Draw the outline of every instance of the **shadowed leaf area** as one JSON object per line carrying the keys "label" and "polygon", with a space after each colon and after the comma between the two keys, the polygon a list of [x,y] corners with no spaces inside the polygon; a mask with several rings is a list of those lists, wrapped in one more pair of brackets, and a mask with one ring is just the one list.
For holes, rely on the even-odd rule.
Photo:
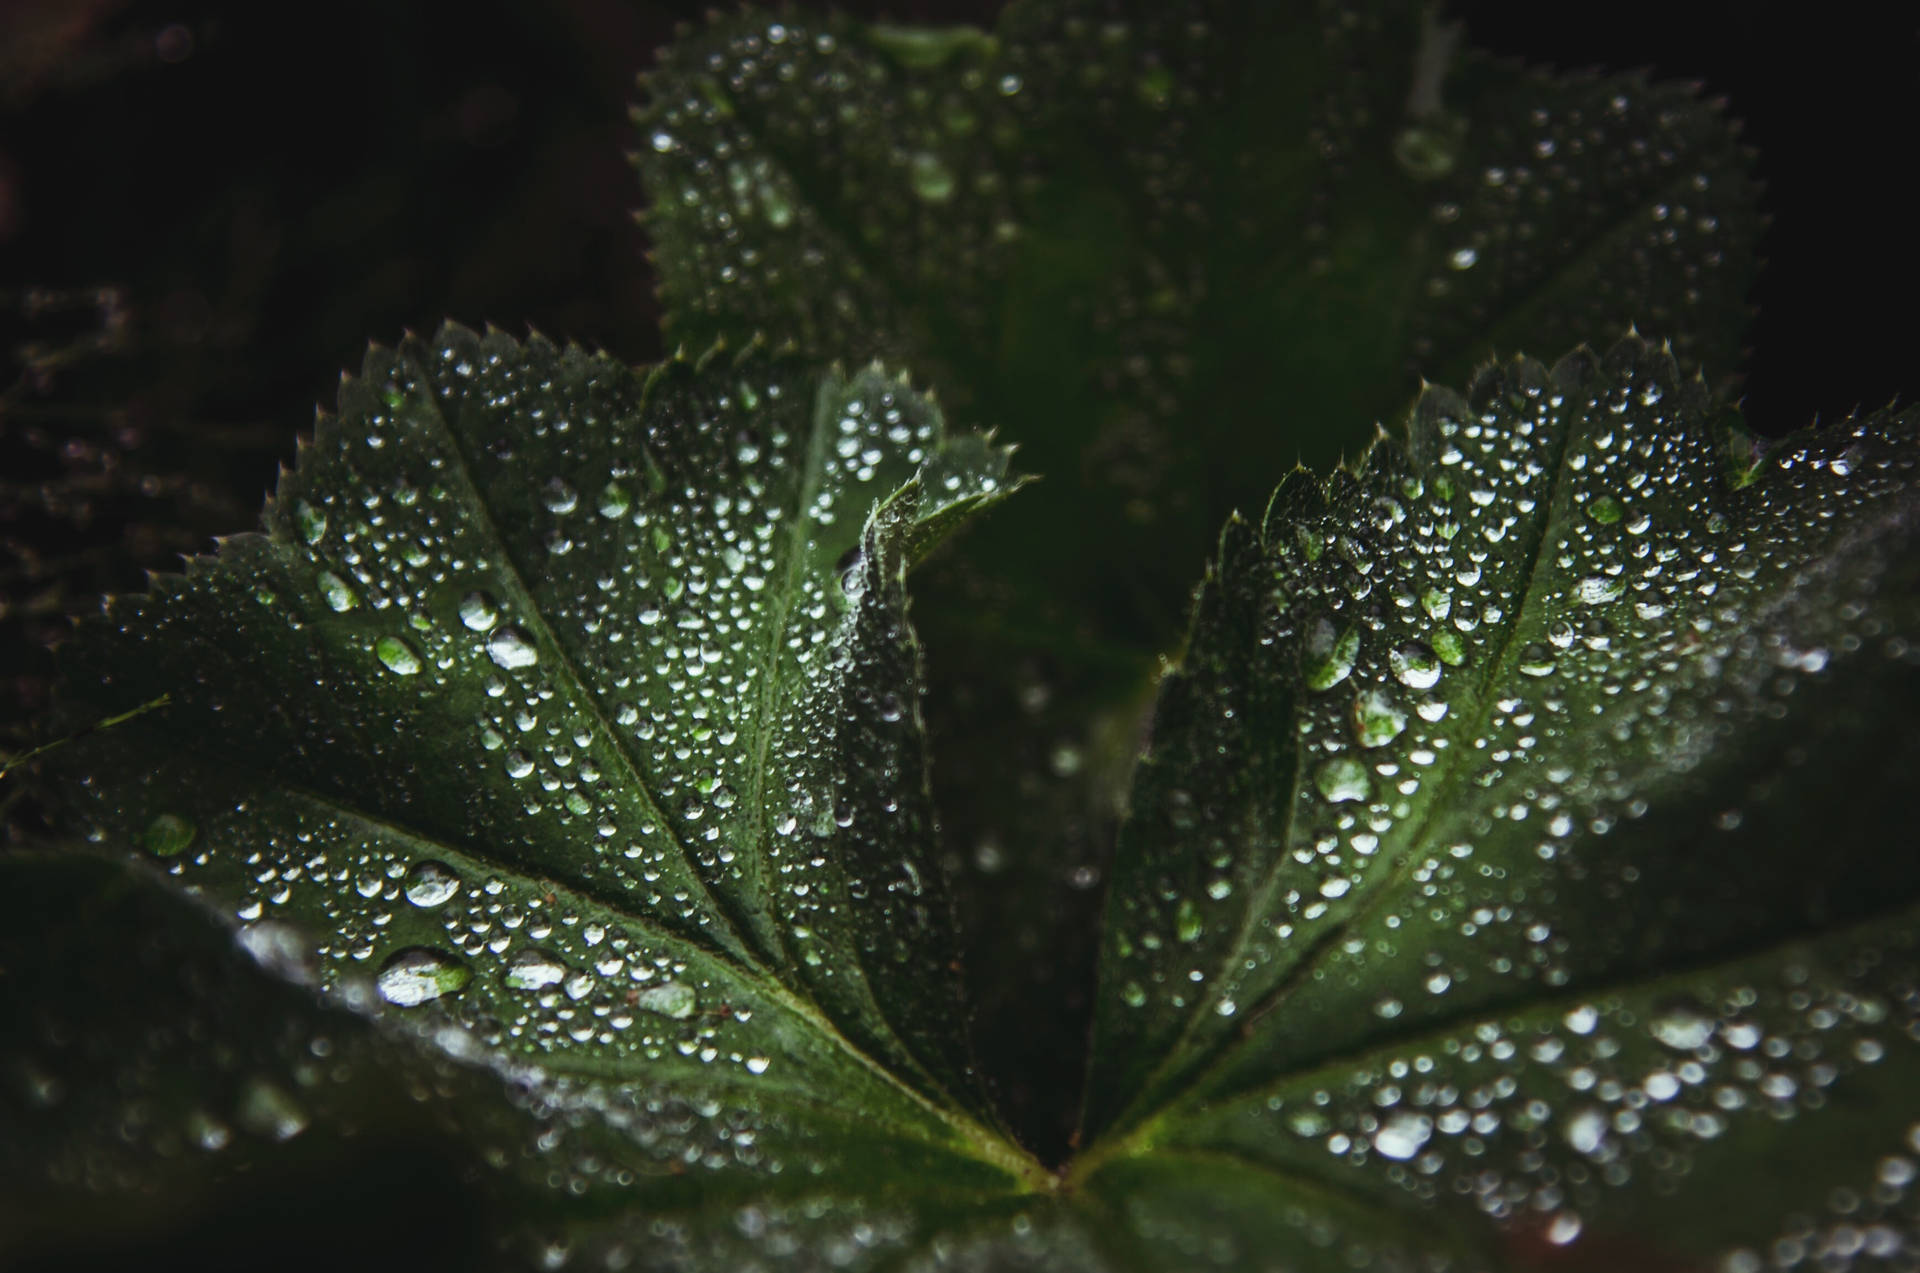
{"label": "shadowed leaf area", "polygon": [[[1076,1098],[1100,882],[1158,657],[1178,640],[1191,584],[1225,516],[1262,507],[1275,479],[1299,460],[1320,468],[1357,451],[1428,379],[1462,384],[1492,352],[1562,349],[1639,324],[1674,337],[1683,366],[1738,367],[1758,221],[1748,159],[1727,120],[1691,89],[1627,76],[1549,76],[1476,53],[1423,6],[1032,0],[1008,6],[993,29],[916,30],[786,13],[729,16],[668,50],[646,81],[637,147],[668,332],[698,348],[715,334],[769,331],[826,357],[884,355],[924,373],[959,415],[996,425],[1046,483],[1047,498],[1015,503],[961,548],[924,599],[939,802],[961,868],[963,925],[987,1060],[1032,1136],[1057,1143]],[[1064,1005],[1055,1029],[1029,1022],[1033,997]]]}

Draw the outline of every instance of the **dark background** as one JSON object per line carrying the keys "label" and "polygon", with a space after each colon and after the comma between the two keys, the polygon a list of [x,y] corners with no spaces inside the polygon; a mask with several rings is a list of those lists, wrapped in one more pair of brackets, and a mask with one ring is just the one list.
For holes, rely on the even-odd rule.
{"label": "dark background", "polygon": [[[367,342],[455,319],[582,340],[637,362],[661,353],[644,234],[629,218],[640,190],[625,160],[634,74],[700,5],[686,0],[210,0],[0,0],[0,607],[0,727],[18,735],[44,693],[37,646],[58,634],[65,613],[252,522],[278,464]],[[1659,77],[1698,80],[1727,99],[1758,153],[1772,217],[1747,373],[1750,422],[1775,433],[1914,390],[1920,318],[1920,237],[1906,192],[1920,135],[1920,14],[1900,4],[1753,5],[1736,1],[1615,0],[1606,6],[1455,0],[1476,45],[1557,67],[1648,68]],[[990,20],[1000,5],[983,0],[863,0],[843,7],[916,21]]]}
{"label": "dark background", "polygon": [[[622,154],[634,141],[625,113],[635,73],[700,5],[659,0],[248,0],[164,4],[125,0],[0,0],[0,721],[0,748],[23,739],[46,691],[41,646],[102,590],[130,588],[219,533],[249,527],[293,441],[367,343],[453,319],[580,340],[638,362],[661,354],[644,234],[630,219],[640,190]],[[1647,69],[1724,94],[1757,151],[1771,217],[1746,373],[1749,422],[1771,434],[1920,391],[1920,217],[1908,192],[1920,150],[1920,12],[1899,3],[1766,4],[1619,0],[1600,7],[1521,0],[1456,0],[1473,44],[1549,66]],[[209,1267],[241,1262],[256,1237],[308,1229],[326,1240],[303,1247],[313,1267],[351,1263],[361,1233],[405,1225],[407,1201],[452,1185],[431,1166],[396,1158],[350,1186],[258,1183],[221,1216],[180,1219]],[[842,7],[914,21],[990,20],[999,5],[979,0],[895,0]],[[272,1221],[256,1204],[271,1197],[312,1203]],[[373,1230],[324,1223],[339,1206],[358,1214]]]}

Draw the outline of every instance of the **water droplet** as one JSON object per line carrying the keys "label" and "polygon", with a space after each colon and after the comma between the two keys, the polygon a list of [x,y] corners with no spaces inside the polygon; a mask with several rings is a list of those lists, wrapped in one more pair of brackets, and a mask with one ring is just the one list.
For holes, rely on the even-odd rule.
{"label": "water droplet", "polygon": [[1404,685],[1417,689],[1428,689],[1437,684],[1442,672],[1442,663],[1434,648],[1424,641],[1414,640],[1403,643],[1390,652],[1389,663],[1394,676]]}
{"label": "water droplet", "polygon": [[163,813],[150,820],[142,835],[142,846],[151,854],[161,857],[177,856],[192,844],[197,832],[195,824],[188,819],[169,813]]}
{"label": "water droplet", "polygon": [[1315,775],[1316,786],[1324,798],[1333,803],[1366,800],[1371,794],[1371,779],[1366,765],[1351,756],[1336,756],[1322,763]]}
{"label": "water droplet", "polygon": [[785,227],[791,223],[794,217],[794,208],[785,193],[771,182],[763,182],[758,189],[759,200],[767,220],[772,227],[777,229]]}
{"label": "water droplet", "polygon": [[1517,664],[1519,671],[1523,674],[1535,678],[1551,675],[1555,670],[1556,665],[1552,650],[1546,643],[1532,642],[1524,646],[1519,653]]}
{"label": "water droplet", "polygon": [[376,978],[376,988],[381,997],[389,1003],[402,1007],[412,1007],[460,990],[471,980],[471,970],[464,962],[449,954],[423,947],[413,947],[399,951],[386,961]]}
{"label": "water droplet", "polygon": [[544,502],[549,511],[558,514],[564,514],[572,511],[578,505],[578,496],[574,489],[562,479],[556,477],[549,481],[544,492]]}
{"label": "water droplet", "polygon": [[1136,82],[1136,89],[1140,100],[1152,109],[1163,110],[1171,103],[1175,84],[1174,76],[1168,68],[1163,66],[1154,68]]}
{"label": "water droplet", "polygon": [[300,1134],[309,1124],[309,1116],[288,1094],[275,1085],[263,1079],[254,1079],[247,1084],[239,1099],[235,1113],[237,1121],[250,1132],[275,1141],[287,1141]]}
{"label": "water droplet", "polygon": [[634,1001],[636,1006],[646,1011],[678,1020],[683,1020],[692,1016],[696,1006],[696,995],[692,988],[678,982],[669,981],[640,991]]}
{"label": "water droplet", "polygon": [[1374,688],[1362,692],[1355,698],[1354,721],[1357,740],[1362,747],[1373,748],[1389,744],[1403,732],[1407,723],[1407,715],[1384,690]]}
{"label": "water droplet", "polygon": [[1593,605],[1602,604],[1616,600],[1624,594],[1625,586],[1618,578],[1606,576],[1590,576],[1580,581],[1576,588],[1576,597],[1581,605]]}
{"label": "water droplet", "polygon": [[481,591],[471,591],[460,601],[458,613],[463,625],[475,632],[489,632],[499,620],[498,608],[492,597]]}
{"label": "water droplet", "polygon": [[460,879],[451,869],[439,862],[428,860],[416,863],[408,873],[404,889],[405,896],[413,905],[423,908],[433,908],[444,904],[457,894],[460,888]]}
{"label": "water droplet", "polygon": [[357,595],[348,583],[338,575],[328,571],[321,571],[318,577],[319,588],[330,609],[338,613],[344,613],[354,608],[358,603]]}
{"label": "water droplet", "polygon": [[496,630],[487,642],[489,656],[500,667],[511,670],[524,668],[536,664],[539,658],[537,649],[525,632],[513,625]]}
{"label": "water droplet", "polygon": [[520,952],[510,963],[504,976],[505,984],[512,989],[532,991],[542,990],[559,984],[566,978],[568,969],[555,955],[541,949],[527,949]]}
{"label": "water droplet", "polygon": [[1588,507],[1592,519],[1601,525],[1611,525],[1620,521],[1623,514],[1622,504],[1611,495],[1602,495],[1592,500]]}
{"label": "water droplet", "polygon": [[1564,1130],[1565,1139],[1575,1151],[1583,1155],[1592,1156],[1602,1148],[1608,1127],[1608,1118],[1605,1112],[1597,1108],[1589,1107],[1580,1111],[1567,1120]]}
{"label": "water droplet", "polygon": [[1650,1023],[1651,1032],[1660,1043],[1675,1050],[1689,1051],[1702,1047],[1712,1039],[1715,1021],[1695,1004],[1682,1000],[1664,1006]]}
{"label": "water droplet", "polygon": [[1204,931],[1203,921],[1198,909],[1190,898],[1183,898],[1176,909],[1175,926],[1176,936],[1181,943],[1191,943],[1197,941]]}
{"label": "water droplet", "polygon": [[298,500],[293,507],[294,521],[304,541],[309,545],[315,545],[324,537],[328,523],[325,513],[315,508],[304,500]]}
{"label": "water droplet", "polygon": [[411,676],[418,673],[422,666],[420,659],[411,647],[401,637],[385,636],[376,641],[375,652],[380,661],[391,671],[399,675]]}
{"label": "water droplet", "polygon": [[956,188],[956,178],[940,157],[930,152],[923,151],[914,153],[909,162],[909,177],[912,190],[920,198],[931,203],[942,203],[952,198]]}
{"label": "water droplet", "polygon": [[1308,687],[1319,692],[1330,689],[1348,677],[1356,664],[1361,644],[1361,634],[1355,625],[1338,631],[1330,621],[1322,619],[1315,622],[1307,637],[1304,673]]}
{"label": "water droplet", "polygon": [[610,519],[616,519],[623,516],[629,511],[632,502],[630,494],[617,482],[609,481],[602,490],[597,507],[601,516]]}
{"label": "water droplet", "polygon": [[1478,261],[1478,252],[1472,246],[1458,248],[1449,256],[1449,266],[1456,271],[1462,271],[1472,268]]}
{"label": "water droplet", "polygon": [[1402,1161],[1413,1158],[1432,1136],[1433,1120],[1425,1114],[1402,1110],[1390,1114],[1374,1134],[1372,1142],[1376,1151],[1386,1157]]}
{"label": "water droplet", "polygon": [[1444,176],[1455,168],[1465,132],[1465,119],[1443,113],[1436,113],[1402,130],[1393,141],[1393,157],[1405,173],[1417,180],[1433,180]]}

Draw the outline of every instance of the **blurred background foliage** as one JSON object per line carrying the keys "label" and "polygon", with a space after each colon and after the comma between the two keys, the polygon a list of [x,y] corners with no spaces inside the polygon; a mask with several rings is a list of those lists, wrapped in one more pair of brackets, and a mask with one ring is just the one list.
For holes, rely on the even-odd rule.
{"label": "blurred background foliage", "polygon": [[[662,352],[644,235],[629,218],[640,192],[626,161],[633,76],[702,5],[685,0],[346,0],[326,5],[13,0],[0,7],[0,609],[0,739],[17,744],[46,693],[42,649],[72,612],[251,522],[294,438],[367,342],[454,318],[577,340],[639,362]],[[1701,80],[1728,99],[1759,154],[1772,217],[1747,376],[1750,422],[1770,433],[1889,399],[1911,380],[1920,310],[1911,298],[1920,252],[1903,199],[1920,113],[1908,86],[1920,52],[1920,19],[1908,7],[1844,2],[1807,14],[1708,0],[1679,5],[1633,0],[1577,11],[1510,0],[1464,0],[1451,6],[1476,45],[1550,66],[1648,67],[1659,77]],[[910,22],[992,21],[992,0],[859,0],[841,8]]]}

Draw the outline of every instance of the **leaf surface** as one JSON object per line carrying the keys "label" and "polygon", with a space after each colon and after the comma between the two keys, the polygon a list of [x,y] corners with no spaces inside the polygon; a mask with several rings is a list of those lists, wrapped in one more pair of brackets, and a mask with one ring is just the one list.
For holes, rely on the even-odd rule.
{"label": "leaf surface", "polygon": [[[968,875],[961,902],[994,1071],[1016,1084],[1076,1050],[1085,1010],[1036,1032],[1021,1006],[1034,996],[1069,1003],[1089,976],[1095,900],[1159,656],[1177,644],[1190,588],[1225,516],[1262,507],[1276,477],[1300,460],[1320,468],[1362,448],[1375,421],[1399,413],[1425,377],[1457,385],[1493,352],[1570,345],[1635,324],[1675,336],[1687,367],[1738,368],[1758,222],[1755,186],[1731,124],[1691,89],[1628,75],[1544,75],[1474,53],[1423,5],[1015,0],[992,30],[923,30],[753,10],[724,18],[665,52],[647,82],[638,153],[669,331],[692,343],[777,330],[825,357],[882,355],[924,372],[957,413],[1002,428],[1049,495],[1008,509],[949,561],[920,613],[934,677],[929,714],[942,748],[938,804]],[[1056,1072],[1034,1100],[1070,1111],[1072,1074]]]}
{"label": "leaf surface", "polygon": [[64,791],[97,842],[141,854],[243,925],[243,943],[285,954],[285,971],[359,1011],[434,1023],[442,1049],[533,1088],[562,1125],[567,1188],[643,1206],[654,1216],[792,1189],[884,1196],[906,1178],[931,1198],[1016,1192],[1035,1168],[997,1132],[965,1053],[947,900],[933,844],[918,707],[918,655],[903,609],[906,565],[966,515],[1010,491],[1005,454],[975,436],[948,437],[932,404],[879,371],[824,375],[756,351],[635,373],[601,357],[453,329],[371,354],[268,509],[265,534],[241,536],[83,628],[63,658],[76,720],[168,691],[171,705],[57,752]]}
{"label": "leaf surface", "polygon": [[[1381,438],[1354,472],[1284,482],[1260,523],[1232,522],[1199,599],[1184,664],[1164,684],[1110,896],[1086,1129],[1108,1140],[1085,1167],[1094,1184],[1178,1231],[1243,1244],[1260,1232],[1260,1198],[1322,1197],[1458,1236],[1491,1264],[1542,1262],[1589,1227],[1604,1258],[1686,1267],[1724,1242],[1770,1243],[1748,1206],[1709,1216],[1722,1189],[1818,1215],[1825,1188],[1858,1188],[1914,1123],[1916,872],[1903,844],[1916,742],[1915,412],[1884,412],[1793,437],[1757,457],[1667,353],[1630,338],[1606,356],[1510,362],[1484,372],[1467,395],[1428,390],[1402,438]],[[1222,1183],[1203,1219],[1161,1186],[1189,1167]]]}

